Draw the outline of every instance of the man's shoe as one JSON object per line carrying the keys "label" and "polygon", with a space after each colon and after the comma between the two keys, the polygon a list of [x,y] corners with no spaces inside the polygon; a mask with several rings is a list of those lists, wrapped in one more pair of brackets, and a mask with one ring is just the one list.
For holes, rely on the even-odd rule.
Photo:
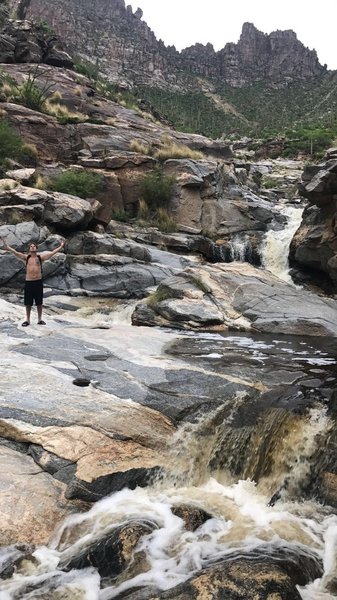
{"label": "man's shoe", "polygon": [[38,325],[46,325],[45,321],[41,320],[39,322],[38,320]]}
{"label": "man's shoe", "polygon": [[30,325],[31,324],[27,321],[24,321],[22,324],[23,327],[26,327]]}

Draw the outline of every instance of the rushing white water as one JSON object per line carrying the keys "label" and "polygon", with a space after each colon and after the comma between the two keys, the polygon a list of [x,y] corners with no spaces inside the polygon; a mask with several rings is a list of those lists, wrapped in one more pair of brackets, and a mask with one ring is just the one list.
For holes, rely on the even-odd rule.
{"label": "rushing white water", "polygon": [[275,230],[271,229],[266,233],[264,246],[262,249],[262,263],[264,268],[288,283],[293,283],[289,273],[289,262],[288,264],[289,249],[292,239],[301,222],[303,208],[286,205],[280,206],[280,212],[287,217],[287,225],[281,230]]}
{"label": "rushing white water", "polygon": [[[267,506],[268,498],[260,493],[252,481],[243,481],[230,485],[223,485],[211,478],[202,485],[195,487],[169,488],[164,491],[153,489],[123,490],[99,502],[87,513],[69,517],[57,531],[49,547],[40,549],[34,553],[38,565],[27,564],[22,574],[0,584],[0,600],[15,598],[46,598],[35,591],[22,594],[27,586],[58,576],[60,581],[53,583],[53,588],[63,594],[48,597],[88,600],[110,600],[125,590],[140,586],[157,586],[161,589],[168,589],[185,580],[200,569],[236,552],[247,553],[265,549],[266,542],[275,548],[283,548],[321,557],[324,561],[326,578],[331,572],[331,568],[336,562],[337,517],[329,515],[315,503],[279,503],[273,507]],[[146,569],[142,572],[99,591],[99,576],[91,569],[61,573],[56,570],[58,562],[70,558],[78,553],[88,545],[118,525],[134,519],[152,522],[156,526],[152,533],[144,536],[137,548],[138,553],[144,552]],[[186,531],[182,519],[174,515],[171,510],[172,504],[191,503],[212,513],[214,518],[209,519],[194,532]],[[303,600],[329,599],[333,598],[324,588],[324,577],[300,590]]]}
{"label": "rushing white water", "polygon": [[[70,516],[59,526],[48,547],[43,547],[34,552],[35,562],[27,561],[13,578],[0,583],[0,600],[45,598],[59,600],[111,600],[124,591],[137,587],[153,586],[163,590],[176,586],[204,567],[238,552],[242,554],[265,552],[266,544],[271,548],[318,557],[323,561],[324,573],[322,578],[299,590],[304,600],[332,600],[333,596],[326,591],[325,584],[336,571],[337,557],[337,516],[315,502],[289,501],[286,494],[273,506],[269,505],[270,496],[265,481],[258,485],[248,479],[235,482],[223,473],[220,481],[208,473],[206,467],[212,448],[213,434],[202,435],[203,429],[210,430],[216,413],[194,425],[187,424],[179,430],[172,440],[171,460],[168,464],[168,470],[172,469],[172,475],[158,481],[148,488],[125,489],[99,501],[87,513]],[[65,573],[57,570],[59,562],[66,562],[118,526],[136,520],[153,524],[154,530],[142,537],[135,552],[142,558],[144,568],[133,573],[126,580],[122,577],[104,589],[100,589],[100,578],[93,568]],[[296,464],[296,455],[309,458],[323,431],[332,426],[324,413],[312,408],[308,419],[304,419],[296,432],[289,432],[288,446],[293,449],[284,461],[293,462],[292,477],[298,484],[306,475],[305,460],[303,471]],[[185,529],[183,520],[172,512],[172,506],[188,504],[205,510],[213,516],[193,532]],[[239,394],[233,405],[234,412],[244,400],[244,396]],[[43,587],[29,591],[29,586],[37,584]],[[233,417],[230,412],[227,422]]]}

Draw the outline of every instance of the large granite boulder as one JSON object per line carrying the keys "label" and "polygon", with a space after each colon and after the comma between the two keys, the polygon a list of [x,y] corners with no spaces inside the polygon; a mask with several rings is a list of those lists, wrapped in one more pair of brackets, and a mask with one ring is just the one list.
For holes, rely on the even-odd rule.
{"label": "large granite boulder", "polygon": [[315,336],[337,335],[337,305],[335,301],[326,300],[285,283],[269,273],[255,268],[247,263],[232,263],[198,267],[189,267],[183,272],[174,277],[162,282],[157,290],[146,303],[138,306],[133,315],[133,324],[170,326],[183,329],[224,330],[228,329]]}
{"label": "large granite boulder", "polygon": [[38,211],[36,221],[44,223],[49,226],[53,226],[61,230],[85,228],[89,224],[93,217],[94,209],[93,203],[78,197],[67,194],[46,191],[20,185],[8,190],[4,190],[0,192],[0,201],[3,207],[7,207],[7,213],[3,212],[2,221],[0,219],[0,226],[4,224],[4,220],[8,224],[14,224],[19,221],[18,214],[22,215],[27,208]]}

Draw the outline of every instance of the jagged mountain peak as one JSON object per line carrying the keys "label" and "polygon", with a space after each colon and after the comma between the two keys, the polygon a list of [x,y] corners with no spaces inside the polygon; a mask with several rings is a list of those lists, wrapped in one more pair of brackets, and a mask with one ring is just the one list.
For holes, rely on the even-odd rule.
{"label": "jagged mountain peak", "polygon": [[244,22],[240,39],[236,44],[229,41],[222,50],[216,52],[211,44],[195,44],[179,52],[172,46],[168,47],[161,41],[157,40],[155,34],[144,21],[141,9],[135,11],[122,0],[54,0],[52,4],[47,0],[9,0],[12,10],[25,3],[28,17],[47,21],[64,42],[66,48],[72,55],[76,54],[93,62],[98,61],[101,70],[114,82],[127,81],[129,85],[150,84],[165,88],[182,90],[195,84],[186,78],[182,78],[181,73],[190,73],[192,77],[205,77],[217,82],[222,82],[234,87],[241,87],[261,80],[280,81],[298,80],[318,75],[325,69],[319,63],[316,52],[305,47],[298,39],[294,31],[276,31],[268,35],[258,30],[253,23]]}

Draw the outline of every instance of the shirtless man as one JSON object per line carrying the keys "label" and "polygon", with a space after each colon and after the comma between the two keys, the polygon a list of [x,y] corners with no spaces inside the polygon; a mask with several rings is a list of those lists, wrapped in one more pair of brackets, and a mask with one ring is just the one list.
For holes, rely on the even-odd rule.
{"label": "shirtless man", "polygon": [[34,242],[29,245],[29,253],[25,254],[16,250],[8,245],[6,240],[2,239],[5,250],[10,252],[25,263],[26,267],[26,275],[24,293],[24,302],[26,310],[26,319],[21,325],[25,327],[30,324],[31,309],[34,302],[35,301],[37,307],[38,323],[40,325],[45,325],[45,323],[42,319],[43,299],[42,265],[43,262],[49,259],[64,248],[64,240],[55,250],[48,252],[44,252],[41,254],[37,254],[37,246]]}

